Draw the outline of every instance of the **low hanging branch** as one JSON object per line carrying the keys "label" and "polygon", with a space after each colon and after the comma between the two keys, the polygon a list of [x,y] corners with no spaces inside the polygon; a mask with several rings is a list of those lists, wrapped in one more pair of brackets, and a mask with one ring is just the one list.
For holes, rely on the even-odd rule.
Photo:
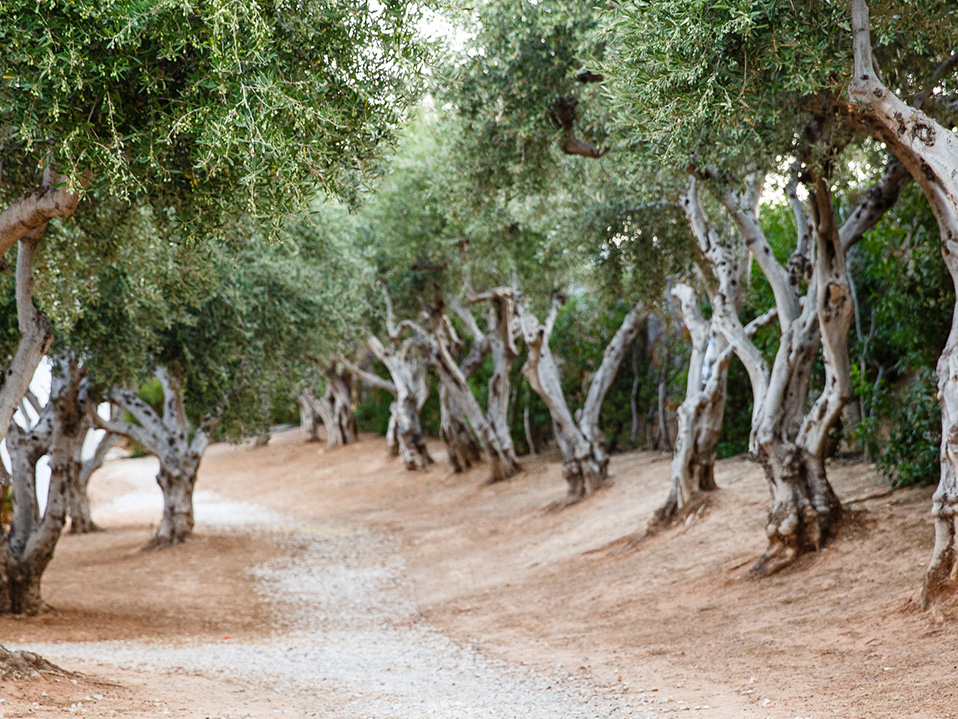
{"label": "low hanging branch", "polygon": [[552,115],[553,121],[563,130],[563,141],[560,147],[565,154],[581,156],[589,158],[601,158],[609,151],[610,147],[599,148],[593,143],[580,140],[575,133],[576,110],[579,102],[576,97],[569,96],[561,98],[554,104]]}
{"label": "low hanging branch", "polygon": [[[609,151],[610,147],[599,148],[593,143],[581,140],[576,135],[575,130],[576,114],[579,101],[576,96],[566,96],[558,99],[552,108],[551,117],[553,123],[563,131],[563,140],[560,146],[564,154],[593,158],[601,158]],[[579,83],[596,83],[604,81],[603,75],[586,70],[579,74],[576,79]]]}

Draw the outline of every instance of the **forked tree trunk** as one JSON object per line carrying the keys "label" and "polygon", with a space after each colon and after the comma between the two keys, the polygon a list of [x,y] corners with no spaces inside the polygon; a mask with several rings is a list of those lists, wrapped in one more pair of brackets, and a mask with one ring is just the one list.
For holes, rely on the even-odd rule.
{"label": "forked tree trunk", "polygon": [[392,455],[398,452],[406,469],[416,471],[423,470],[434,462],[427,449],[420,423],[419,414],[428,397],[429,389],[421,362],[414,355],[417,340],[413,337],[402,340],[401,335],[404,325],[396,325],[392,302],[385,285],[381,285],[386,311],[386,328],[390,344],[384,345],[375,335],[368,335],[367,345],[375,357],[386,366],[392,381],[387,381],[344,360],[344,365],[361,379],[374,386],[389,392],[397,399],[390,407],[390,420],[387,432],[387,445]]}
{"label": "forked tree trunk", "polygon": [[[673,455],[670,491],[665,503],[657,509],[650,524],[651,529],[664,527],[698,509],[703,502],[703,493],[715,490],[714,464],[725,404],[728,360],[721,356],[731,356],[727,351],[728,344],[709,320],[705,320],[699,309],[699,297],[689,285],[679,284],[671,292],[679,303],[691,341],[691,352],[687,380],[686,398],[677,410],[677,432]],[[709,357],[710,342],[713,349],[713,357]]]}
{"label": "forked tree trunk", "polygon": [[20,338],[16,352],[0,375],[0,441],[5,436],[14,414],[26,395],[31,381],[40,362],[51,346],[53,339],[53,324],[34,304],[33,299],[35,255],[45,229],[43,225],[19,240],[16,279],[16,302]]}
{"label": "forked tree trunk", "polygon": [[[871,51],[869,10],[865,0],[850,0],[854,62],[854,74],[849,86],[849,97],[859,108],[861,118],[898,158],[921,188],[938,222],[944,260],[954,284],[958,289],[958,135],[929,116],[918,107],[908,106],[882,83],[876,71]],[[935,525],[935,546],[925,576],[922,602],[926,606],[948,587],[956,569],[956,520],[958,516],[958,304],[956,304],[949,337],[938,362],[938,394],[942,418],[939,483],[933,498],[932,513]]]}
{"label": "forked tree trunk", "polygon": [[[429,316],[432,333],[427,333],[415,323],[407,323],[417,334],[421,341],[427,346],[440,379],[440,385],[453,403],[461,409],[476,435],[489,467],[490,481],[495,482],[511,478],[519,471],[520,466],[506,425],[507,440],[503,440],[501,427],[497,431],[491,419],[482,409],[469,386],[467,376],[453,358],[450,345],[455,343],[456,337],[449,337],[452,330],[445,318],[442,305],[438,304],[430,309]],[[475,326],[470,328],[477,344],[487,339]],[[460,315],[468,322],[467,311],[460,311]],[[493,347],[495,343],[489,337],[489,347]],[[503,388],[500,377],[498,384],[499,390]],[[497,406],[502,404],[501,398],[496,400]],[[497,383],[495,376],[490,384]],[[508,393],[508,382],[504,386]],[[504,401],[508,407],[508,396]],[[493,400],[490,396],[490,407]]]}
{"label": "forked tree trunk", "polygon": [[509,411],[511,391],[510,374],[518,355],[514,340],[513,329],[515,311],[515,301],[513,292],[493,291],[471,298],[473,303],[489,301],[486,337],[488,338],[493,364],[493,372],[488,384],[487,415],[491,432],[494,436],[498,455],[504,457],[512,477],[519,469],[518,458],[515,451],[509,424]]}
{"label": "forked tree trunk", "polygon": [[326,428],[326,444],[330,447],[339,447],[356,442],[356,419],[353,415],[352,394],[352,377],[350,372],[344,369],[340,370],[337,362],[332,362],[323,372],[326,382],[326,390],[316,404],[316,408]]}
{"label": "forked tree trunk", "polygon": [[[738,313],[719,292],[712,293],[713,317],[747,370],[753,388],[753,414],[750,449],[764,466],[771,497],[766,528],[769,548],[751,570],[751,576],[768,575],[792,563],[801,553],[820,549],[841,517],[841,505],[826,478],[824,456],[827,436],[851,393],[846,340],[854,312],[845,259],[848,250],[894,204],[906,180],[899,167],[890,166],[879,184],[859,203],[841,228],[837,225],[828,179],[817,175],[809,188],[813,220],[810,224],[791,183],[789,193],[798,230],[798,242],[787,267],[777,262],[757,218],[758,191],[746,198],[726,185],[717,195],[772,288],[782,333],[774,363],[770,368],[738,319]],[[698,202],[694,183],[689,195],[691,223],[705,255],[719,281],[727,267]],[[821,343],[825,365],[825,386],[809,412],[808,405],[811,371]],[[809,270],[804,307],[800,298],[801,281]],[[818,137],[818,128],[813,126],[808,133],[810,145]],[[814,264],[809,263],[811,241],[815,243]],[[797,178],[801,166],[792,167]]]}
{"label": "forked tree trunk", "polygon": [[317,399],[311,390],[302,391],[298,398],[300,406],[301,427],[308,441],[319,441],[318,427],[321,422],[326,429],[327,446],[331,448],[350,444],[356,441],[357,435],[356,421],[352,409],[352,400],[351,372],[337,368],[338,362],[334,361],[322,371],[326,381],[326,388],[322,397]]}
{"label": "forked tree trunk", "polygon": [[385,380],[379,376],[348,363],[349,368],[361,379],[371,385],[390,392],[397,398],[390,406],[390,417],[386,436],[387,446],[391,456],[399,455],[406,469],[420,472],[434,462],[427,450],[418,415],[428,396],[428,387],[419,364],[409,354],[409,345],[398,353],[386,350],[377,338],[370,336],[369,345],[379,359],[385,358],[385,363],[394,381]]}
{"label": "forked tree trunk", "polygon": [[[7,438],[12,462],[12,478],[14,511],[9,533],[0,540],[0,611],[31,615],[48,610],[41,594],[41,579],[52,557],[66,519],[69,489],[78,480],[87,406],[85,372],[64,362],[63,373],[54,373],[50,401],[32,428],[25,429],[13,424]],[[41,518],[36,491],[36,464],[44,454],[49,454],[50,481],[45,509]]]}
{"label": "forked tree trunk", "polygon": [[105,421],[99,418],[94,418],[100,428],[126,437],[140,444],[158,459],[161,465],[156,480],[163,494],[163,513],[157,532],[145,549],[162,549],[184,542],[192,533],[194,524],[192,499],[200,462],[218,418],[210,418],[204,427],[193,429],[186,414],[181,378],[169,372],[163,367],[158,367],[155,374],[162,388],[164,397],[162,417],[132,390],[115,388],[109,394],[110,401],[133,417],[139,424],[115,420]]}
{"label": "forked tree trunk", "polygon": [[307,442],[317,442],[320,440],[319,433],[319,428],[322,422],[321,417],[315,406],[316,400],[311,389],[307,389],[300,392],[297,397],[299,407],[300,423],[301,430]]}
{"label": "forked tree trunk", "polygon": [[605,351],[602,363],[592,378],[585,403],[578,422],[570,411],[561,387],[561,378],[549,345],[551,335],[561,302],[561,298],[555,297],[547,321],[542,325],[520,303],[517,309],[528,351],[528,357],[522,371],[533,389],[545,403],[553,420],[557,440],[563,459],[562,474],[568,485],[567,503],[578,501],[592,495],[606,484],[608,476],[608,458],[599,424],[599,416],[602,404],[626,351],[634,340],[648,313],[643,307],[635,306],[627,315]]}

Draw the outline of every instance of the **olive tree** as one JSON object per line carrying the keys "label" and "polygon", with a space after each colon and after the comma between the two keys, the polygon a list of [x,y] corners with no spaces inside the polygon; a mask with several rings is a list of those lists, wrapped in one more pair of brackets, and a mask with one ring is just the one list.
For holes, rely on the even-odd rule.
{"label": "olive tree", "polygon": [[[857,180],[849,162],[862,135],[841,101],[831,51],[842,47],[832,26],[838,15],[829,4],[811,3],[797,11],[784,2],[757,8],[677,1],[646,6],[616,5],[607,15],[614,33],[604,71],[611,79],[619,121],[633,126],[632,137],[652,162],[676,172],[691,172],[694,180],[682,201],[699,246],[715,322],[748,371],[754,393],[750,448],[765,467],[771,498],[767,526],[769,549],[752,570],[757,574],[771,573],[791,563],[801,552],[819,548],[834,529],[842,508],[826,477],[824,458],[827,437],[850,394],[847,336],[855,305],[845,260],[849,249],[894,204],[908,177],[894,161],[870,189]],[[749,337],[735,301],[741,263],[735,260],[747,251],[772,287],[780,343],[773,362],[768,362]],[[790,256],[777,258],[759,218],[761,188],[768,171],[783,176],[794,219]],[[706,186],[716,208],[737,231],[732,236],[714,229],[703,206],[698,185]],[[826,369],[823,390],[812,402],[812,368],[820,348]],[[875,152],[867,161],[871,178],[881,174]],[[797,56],[811,59],[806,65],[796,65]],[[836,203],[835,192],[844,192],[843,202]],[[842,218],[836,204],[848,210]]]}
{"label": "olive tree", "polygon": [[[952,46],[946,45],[947,51],[929,59],[927,70],[931,80],[911,106],[901,99],[902,87],[896,87],[895,77],[882,78],[882,70],[887,66],[873,50],[871,36],[872,25],[868,5],[864,0],[849,0],[852,31],[853,71],[848,84],[848,94],[859,117],[901,162],[922,190],[938,222],[943,258],[954,283],[958,286],[958,143],[953,116],[944,125],[921,107],[942,80],[954,91],[958,54]],[[958,413],[958,305],[956,307],[948,341],[938,361],[938,396],[942,417],[940,482],[934,496],[932,513],[935,521],[935,547],[925,575],[923,600],[926,605],[943,591],[953,574],[956,563],[956,507],[958,503],[958,466],[954,448],[958,438],[956,419]],[[956,20],[954,11],[930,12],[940,8],[927,8],[928,20],[954,32]]]}
{"label": "olive tree", "polygon": [[20,243],[18,309],[21,341],[9,360],[0,389],[0,438],[51,340],[51,328],[32,303],[34,256],[49,221],[75,213],[79,202],[139,198],[175,208],[189,226],[219,227],[221,218],[243,211],[258,216],[275,216],[303,205],[319,185],[340,191],[347,185],[352,168],[362,167],[398,123],[407,97],[407,80],[418,71],[421,58],[415,26],[416,9],[402,0],[370,5],[343,0],[331,3],[276,1],[194,6],[160,1],[121,0],[107,4],[34,3],[14,0],[0,6],[0,44],[3,60],[0,94],[0,255]]}

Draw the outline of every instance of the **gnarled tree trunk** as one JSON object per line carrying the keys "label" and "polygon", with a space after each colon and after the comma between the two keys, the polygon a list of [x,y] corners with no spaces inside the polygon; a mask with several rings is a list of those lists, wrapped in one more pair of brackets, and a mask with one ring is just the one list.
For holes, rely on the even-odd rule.
{"label": "gnarled tree trunk", "polygon": [[[872,55],[868,4],[863,0],[850,0],[854,58],[854,74],[849,86],[849,98],[858,105],[860,117],[887,146],[905,167],[923,191],[938,222],[944,260],[954,284],[958,289],[958,135],[932,118],[920,109],[920,100],[914,107],[906,104],[880,81]],[[945,590],[956,570],[956,521],[958,517],[958,304],[956,304],[949,337],[938,362],[938,396],[942,414],[941,467],[939,483],[933,498],[932,513],[935,525],[935,546],[925,576],[922,601],[926,606]]]}
{"label": "gnarled tree trunk", "polygon": [[725,403],[729,352],[727,343],[710,320],[705,320],[699,309],[699,297],[689,285],[681,284],[672,289],[673,295],[679,303],[691,341],[691,353],[688,371],[686,397],[677,410],[677,432],[673,455],[670,491],[665,503],[657,509],[650,524],[651,528],[663,527],[697,509],[703,502],[703,493],[715,490],[714,470],[715,454],[719,438]]}
{"label": "gnarled tree trunk", "polygon": [[[502,437],[503,427],[496,428],[491,417],[482,410],[469,385],[466,372],[471,373],[482,361],[468,357],[461,368],[452,355],[451,345],[458,343],[450,324],[446,321],[442,304],[438,303],[430,309],[431,335],[413,323],[407,323],[418,335],[423,343],[427,346],[440,379],[440,385],[462,412],[475,433],[487,461],[492,482],[501,481],[512,477],[519,471],[520,467],[506,424],[505,429],[506,440]],[[474,348],[484,346],[487,342],[490,350],[500,353],[498,369],[490,381],[490,385],[496,384],[498,392],[505,389],[507,397],[495,399],[497,413],[502,411],[502,405],[508,406],[508,380],[503,384],[502,377],[495,377],[508,366],[507,351],[501,346],[496,350],[491,349],[497,344],[479,330],[469,312],[463,308],[457,308],[458,312],[474,335]],[[490,408],[494,401],[490,398]]]}
{"label": "gnarled tree trunk", "polygon": [[300,427],[307,442],[318,442],[320,438],[319,435],[319,428],[322,422],[322,418],[315,405],[317,401],[311,389],[307,389],[300,392],[297,397],[300,419]]}
{"label": "gnarled tree trunk", "polygon": [[45,224],[19,240],[16,280],[16,301],[20,338],[16,352],[9,360],[0,376],[0,441],[4,437],[16,410],[26,395],[31,381],[41,360],[51,346],[53,339],[52,322],[34,305],[33,298],[35,255],[45,229]]}
{"label": "gnarled tree trunk", "polygon": [[447,454],[455,472],[463,472],[479,460],[482,455],[482,449],[472,434],[461,409],[453,397],[447,383],[440,381],[439,392],[441,414],[440,435],[447,447]]}
{"label": "gnarled tree trunk", "polygon": [[[898,166],[891,165],[879,184],[856,206],[840,229],[837,223],[827,174],[806,169],[816,163],[807,161],[805,174],[814,177],[809,188],[813,221],[809,223],[803,202],[798,202],[794,179],[788,190],[798,230],[797,246],[786,266],[778,263],[758,222],[758,183],[747,197],[726,185],[716,194],[772,288],[782,334],[774,362],[770,368],[739,319],[737,311],[719,291],[711,291],[714,320],[749,372],[753,393],[753,412],[750,448],[765,469],[771,496],[766,529],[768,549],[751,570],[753,576],[768,575],[792,563],[801,553],[819,549],[833,531],[841,515],[841,506],[826,477],[825,460],[826,437],[850,395],[847,342],[853,309],[845,259],[848,249],[894,204],[907,178]],[[727,268],[718,249],[723,246],[706,222],[694,185],[687,196],[689,216],[704,255],[722,286]],[[821,344],[826,372],[824,388],[809,412],[808,403],[812,367]],[[813,123],[807,135],[809,149],[819,139],[821,127]],[[801,280],[807,277],[807,294],[800,298]],[[800,162],[792,167],[796,179],[802,170]],[[811,260],[811,242],[815,242],[814,264]]]}
{"label": "gnarled tree trunk", "polygon": [[[12,422],[7,438],[12,467],[13,515],[9,533],[0,540],[0,611],[31,615],[43,612],[48,608],[41,596],[41,579],[52,557],[66,519],[69,489],[78,479],[87,408],[87,388],[84,371],[69,363],[59,363],[53,377],[50,400],[32,427],[24,428]],[[36,464],[45,453],[49,455],[50,481],[45,509],[41,517],[36,491]]]}
{"label": "gnarled tree trunk", "polygon": [[401,339],[403,325],[396,325],[391,297],[383,284],[381,288],[386,308],[386,328],[389,339],[388,347],[372,334],[367,339],[367,345],[374,356],[386,366],[392,381],[385,380],[350,363],[343,361],[344,365],[361,379],[374,386],[389,392],[397,399],[390,407],[390,420],[387,432],[387,444],[392,454],[398,453],[406,469],[418,471],[433,463],[427,449],[420,423],[420,412],[428,397],[429,389],[421,363],[415,355],[416,338]]}
{"label": "gnarled tree trunk", "polygon": [[332,447],[347,445],[355,442],[357,437],[356,423],[352,408],[352,375],[347,369],[339,367],[337,362],[332,362],[323,372],[326,379],[326,390],[317,407],[318,411],[327,430],[327,446]]}
{"label": "gnarled tree trunk", "polygon": [[533,389],[545,403],[552,417],[563,462],[562,473],[569,487],[566,502],[575,502],[590,496],[605,485],[608,477],[608,458],[599,424],[599,415],[603,401],[628,348],[634,340],[649,311],[637,305],[630,310],[605,351],[602,363],[592,378],[585,404],[577,421],[570,411],[561,387],[561,377],[548,344],[561,303],[561,298],[555,297],[547,321],[542,325],[519,303],[517,309],[529,356],[522,370]]}
{"label": "gnarled tree trunk", "polygon": [[298,397],[300,408],[301,427],[308,441],[319,441],[318,428],[320,422],[326,427],[327,447],[337,447],[355,442],[357,438],[356,422],[352,409],[352,373],[345,369],[339,369],[339,362],[333,361],[322,371],[326,381],[326,388],[322,397],[317,399],[311,390],[304,390]]}
{"label": "gnarled tree trunk", "polygon": [[163,494],[163,514],[156,534],[146,546],[147,549],[161,549],[184,542],[192,533],[194,524],[192,499],[201,459],[218,418],[210,418],[204,427],[193,429],[186,414],[181,378],[159,366],[154,374],[161,384],[164,398],[162,417],[132,390],[115,388],[109,394],[110,401],[133,417],[139,424],[94,418],[99,427],[128,438],[140,444],[158,459],[161,465],[156,480]]}

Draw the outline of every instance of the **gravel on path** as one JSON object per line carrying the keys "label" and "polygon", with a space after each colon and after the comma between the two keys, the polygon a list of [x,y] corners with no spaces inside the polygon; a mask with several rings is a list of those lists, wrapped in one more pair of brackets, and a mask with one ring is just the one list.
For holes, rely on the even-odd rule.
{"label": "gravel on path", "polygon": [[[676,717],[675,704],[649,695],[611,687],[600,687],[579,676],[557,674],[549,676],[484,655],[478,647],[461,645],[427,623],[418,612],[394,539],[378,530],[357,524],[299,522],[268,515],[273,524],[261,524],[266,513],[251,505],[233,503],[232,510],[200,512],[197,518],[218,529],[259,533],[281,545],[283,554],[249,571],[257,589],[273,607],[274,630],[271,636],[256,641],[170,644],[122,642],[68,643],[24,646],[61,664],[77,660],[141,672],[198,675],[227,680],[244,692],[277,691],[289,698],[289,710],[301,717],[341,717],[345,719],[473,719],[593,719],[599,717]],[[208,492],[201,504],[213,508],[219,498]],[[259,511],[259,524],[250,520]],[[231,508],[224,499],[220,509]]]}

